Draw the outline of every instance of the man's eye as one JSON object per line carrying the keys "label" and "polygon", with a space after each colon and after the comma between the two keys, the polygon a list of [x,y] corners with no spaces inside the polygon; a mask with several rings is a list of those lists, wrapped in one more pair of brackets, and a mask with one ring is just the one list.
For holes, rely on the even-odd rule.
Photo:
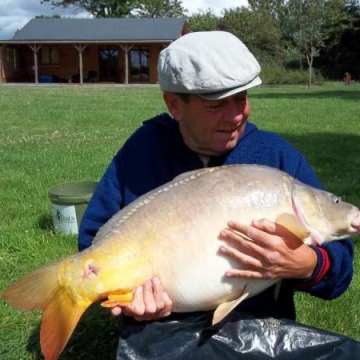
{"label": "man's eye", "polygon": [[221,103],[217,103],[213,104],[209,104],[208,107],[208,108],[213,109],[217,109],[221,107]]}

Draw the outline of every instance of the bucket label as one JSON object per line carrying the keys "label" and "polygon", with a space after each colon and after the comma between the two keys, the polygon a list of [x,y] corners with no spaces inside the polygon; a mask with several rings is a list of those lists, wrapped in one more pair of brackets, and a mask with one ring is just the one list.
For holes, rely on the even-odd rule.
{"label": "bucket label", "polygon": [[56,233],[62,232],[67,235],[74,234],[78,234],[78,226],[77,222],[75,206],[71,205],[72,206],[67,206],[52,204],[52,211],[54,228]]}

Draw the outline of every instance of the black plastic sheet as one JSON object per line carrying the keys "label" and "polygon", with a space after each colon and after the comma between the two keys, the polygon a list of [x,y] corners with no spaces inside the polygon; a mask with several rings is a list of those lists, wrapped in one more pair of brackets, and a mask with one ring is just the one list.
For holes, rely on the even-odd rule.
{"label": "black plastic sheet", "polygon": [[121,326],[117,360],[243,360],[275,359],[284,360],[347,360],[360,359],[360,343],[346,336],[304,325],[287,319],[257,318],[249,314],[233,311],[223,321],[215,326],[211,326],[212,313],[196,313],[169,320],[141,323],[128,319]]}

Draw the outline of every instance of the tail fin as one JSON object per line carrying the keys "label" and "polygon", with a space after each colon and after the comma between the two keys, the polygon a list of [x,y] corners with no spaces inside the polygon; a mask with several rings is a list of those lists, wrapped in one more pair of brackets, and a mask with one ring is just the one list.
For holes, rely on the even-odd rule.
{"label": "tail fin", "polygon": [[58,269],[60,262],[56,262],[42,267],[28,274],[21,278],[2,293],[3,299],[11,305],[19,309],[28,310],[33,310],[37,309],[40,310],[44,309],[44,305],[51,299],[59,286],[57,278],[58,276]]}
{"label": "tail fin", "polygon": [[82,303],[79,307],[69,296],[65,289],[61,287],[58,281],[58,269],[60,262],[56,262],[42,267],[26,275],[3,292],[2,296],[6,302],[15,307],[20,309],[29,310],[39,309],[43,311],[40,335],[41,348],[46,360],[56,360],[66,345],[80,318],[90,304]]}
{"label": "tail fin", "polygon": [[50,301],[46,305],[43,312],[40,334],[41,344],[41,348],[46,360],[57,360],[61,352],[62,352],[81,317],[87,308],[89,306],[78,306],[70,299],[62,288],[59,288]]}

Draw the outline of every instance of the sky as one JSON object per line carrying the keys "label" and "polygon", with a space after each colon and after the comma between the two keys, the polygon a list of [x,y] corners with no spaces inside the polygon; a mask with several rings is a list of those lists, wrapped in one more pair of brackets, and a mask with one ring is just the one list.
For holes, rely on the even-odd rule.
{"label": "sky", "polygon": [[[71,8],[65,10],[60,8],[53,9],[49,3],[40,4],[40,0],[0,0],[0,40],[6,40],[11,39],[15,31],[21,28],[31,19],[38,15],[46,15],[50,16],[55,14],[68,17],[88,17],[86,13],[82,12],[77,9]],[[211,8],[215,14],[220,15],[223,9],[227,9],[247,5],[247,0],[182,0],[183,7],[189,10],[188,14],[190,15],[195,12],[204,11]]]}

